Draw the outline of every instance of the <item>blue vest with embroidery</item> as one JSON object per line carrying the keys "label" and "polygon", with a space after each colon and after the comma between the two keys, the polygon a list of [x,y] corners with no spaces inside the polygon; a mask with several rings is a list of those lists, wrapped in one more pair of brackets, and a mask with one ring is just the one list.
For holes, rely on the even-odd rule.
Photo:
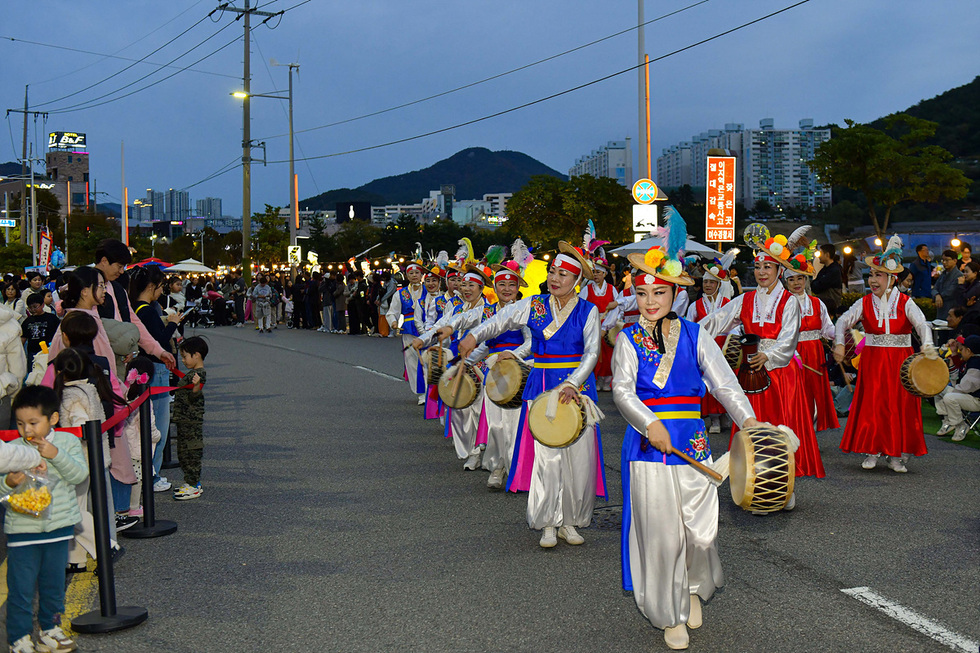
{"label": "blue vest with embroidery", "polygon": [[[524,344],[524,335],[521,329],[507,331],[494,338],[489,339],[486,343],[489,349],[488,356],[502,351],[512,351]],[[491,318],[496,315],[499,304],[493,304],[487,306],[484,311],[484,321]]]}
{"label": "blue vest with embroidery", "polygon": [[402,288],[399,292],[399,299],[401,303],[401,313],[404,318],[402,328],[404,334],[418,337],[420,333],[417,325],[424,323],[423,317],[424,311],[424,307],[427,296],[427,292],[423,285],[421,295],[417,302],[413,304],[408,287]]}
{"label": "blue vest with embroidery", "polygon": [[[457,329],[454,333],[449,347],[452,352],[454,357],[459,354],[458,347],[459,342],[468,335],[471,329]],[[466,312],[463,302],[460,300],[458,305],[455,305],[452,313],[453,315]],[[487,305],[486,298],[481,297],[485,309]]]}
{"label": "blue vest with embroidery", "polygon": [[[704,423],[700,413],[701,399],[705,392],[701,369],[698,364],[697,341],[700,326],[680,318],[681,328],[673,362],[664,387],[660,388],[654,385],[654,378],[663,357],[658,351],[653,339],[636,323],[624,328],[620,337],[630,344],[636,352],[638,363],[636,394],[660,419],[670,435],[673,447],[699,461],[707,460],[711,454]],[[649,445],[644,452],[640,445],[646,436],[628,425],[623,445],[623,464],[633,461],[665,462],[672,465],[687,464],[676,455],[666,455]]]}
{"label": "blue vest with embroidery", "polygon": [[[545,339],[543,330],[553,322],[549,300],[550,294],[532,296],[529,317],[527,325],[532,333],[532,353],[535,363],[525,387],[523,399],[532,400],[545,391],[556,387],[572,374],[578,365],[585,350],[584,331],[587,320],[591,311],[598,310],[590,302],[579,300],[559,330],[549,339]],[[580,390],[594,401],[597,400],[594,374],[591,372]]]}

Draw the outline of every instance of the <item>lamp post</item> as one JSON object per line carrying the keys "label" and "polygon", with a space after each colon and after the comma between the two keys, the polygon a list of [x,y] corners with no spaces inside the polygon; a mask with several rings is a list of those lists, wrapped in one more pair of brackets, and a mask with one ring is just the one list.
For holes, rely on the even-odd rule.
{"label": "lamp post", "polygon": [[155,243],[158,238],[158,235],[154,233],[150,235],[151,245],[151,257],[155,258]]}

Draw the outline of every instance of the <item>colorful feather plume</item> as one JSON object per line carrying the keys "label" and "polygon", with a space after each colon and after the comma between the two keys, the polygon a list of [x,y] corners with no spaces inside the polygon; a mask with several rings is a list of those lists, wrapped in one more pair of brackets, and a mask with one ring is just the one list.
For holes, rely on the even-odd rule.
{"label": "colorful feather plume", "polygon": [[456,258],[462,266],[468,263],[474,264],[479,263],[475,257],[472,244],[469,238],[464,237],[459,240],[458,243],[460,247],[456,254]]}
{"label": "colorful feather plume", "polygon": [[883,258],[890,255],[897,255],[900,259],[902,255],[903,242],[898,235],[893,235],[888,241],[883,254]]}
{"label": "colorful feather plume", "polygon": [[595,227],[591,218],[588,222],[586,229],[583,235],[583,240],[582,251],[587,253],[591,251],[591,243],[595,238]]}
{"label": "colorful feather plume", "polygon": [[448,268],[449,260],[448,254],[445,250],[441,250],[436,256],[434,260],[435,264],[439,267],[444,270]]}
{"label": "colorful feather plume", "polygon": [[802,249],[806,249],[808,244],[807,235],[811,227],[808,225],[803,225],[792,232],[787,241],[786,246],[792,253]]}
{"label": "colorful feather plume", "polygon": [[484,260],[486,265],[496,265],[501,263],[506,257],[506,247],[499,245],[492,245],[487,251]]}
{"label": "colorful feather plume", "polygon": [[517,264],[522,272],[526,269],[529,264],[534,260],[534,257],[523,242],[521,238],[517,238],[511,246],[511,257]]}
{"label": "colorful feather plume", "polygon": [[663,247],[667,259],[680,259],[683,255],[687,240],[687,231],[686,224],[682,216],[672,206],[668,205],[664,208],[665,220],[665,227],[661,229],[660,236],[662,237]]}
{"label": "colorful feather plume", "polygon": [[735,258],[739,250],[736,248],[731,248],[723,254],[720,259],[715,259],[721,270],[730,270],[735,260]]}

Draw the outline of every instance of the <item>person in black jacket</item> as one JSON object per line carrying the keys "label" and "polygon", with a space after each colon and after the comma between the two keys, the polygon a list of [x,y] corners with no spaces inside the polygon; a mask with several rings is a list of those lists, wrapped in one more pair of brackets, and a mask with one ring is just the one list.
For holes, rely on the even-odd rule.
{"label": "person in black jacket", "polygon": [[819,259],[823,266],[811,282],[811,289],[814,295],[824,301],[831,314],[840,305],[843,299],[843,272],[837,255],[836,248],[832,243],[821,245]]}

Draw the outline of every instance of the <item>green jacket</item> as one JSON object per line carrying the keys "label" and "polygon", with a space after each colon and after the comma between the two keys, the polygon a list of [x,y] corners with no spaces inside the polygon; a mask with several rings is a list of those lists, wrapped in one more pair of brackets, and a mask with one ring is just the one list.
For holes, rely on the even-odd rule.
{"label": "green jacket", "polygon": [[[9,534],[46,533],[77,524],[81,521],[81,515],[75,493],[74,486],[84,481],[89,473],[83,452],[81,440],[73,434],[54,430],[46,438],[60,450],[54,459],[47,460],[47,478],[54,483],[50,488],[52,499],[46,519],[18,513],[9,509],[5,511],[4,532]],[[10,442],[15,446],[31,447],[22,437]],[[4,479],[3,483],[5,491],[8,487]]]}

